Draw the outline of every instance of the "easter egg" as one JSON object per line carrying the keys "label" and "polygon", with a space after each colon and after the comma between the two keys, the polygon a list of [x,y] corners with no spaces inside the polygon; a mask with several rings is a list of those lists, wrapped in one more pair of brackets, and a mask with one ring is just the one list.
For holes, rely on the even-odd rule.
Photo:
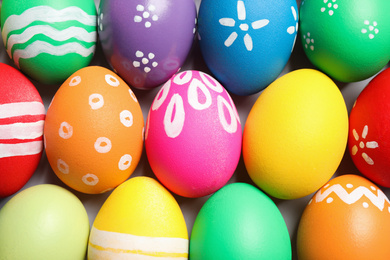
{"label": "easter egg", "polygon": [[89,221],[87,213],[82,203],[73,193],[59,186],[48,184],[41,184],[26,189],[17,194],[8,201],[0,210],[0,259],[57,259],[61,260],[78,259],[83,260],[86,256],[89,233]]}
{"label": "easter egg", "polygon": [[81,1],[75,0],[4,0],[2,3],[1,14],[1,32],[5,48],[10,58],[14,61],[15,65],[32,78],[40,82],[50,84],[57,84],[61,83],[73,73],[89,64],[95,52],[97,38],[96,25],[96,8],[93,0],[85,0]]}
{"label": "easter egg", "polygon": [[365,178],[355,175],[350,174],[337,177],[328,182],[325,186],[320,189],[309,202],[304,211],[300,221],[297,233],[297,248],[298,258],[304,260],[314,259],[318,260],[333,259],[353,259],[357,260],[370,259],[378,259],[385,260],[390,258],[390,250],[388,243],[390,236],[390,202],[384,193],[376,186]]}
{"label": "easter egg", "polygon": [[136,88],[143,89],[149,89],[154,88],[166,82],[172,75],[178,71],[183,64],[192,46],[195,31],[197,11],[193,0],[143,0],[139,1],[117,0],[101,0],[98,12],[98,31],[104,54],[112,67],[127,83]]}
{"label": "easter egg", "polygon": [[227,183],[237,167],[241,152],[241,145],[242,133],[240,121],[235,105],[227,92],[214,78],[200,71],[191,70],[182,72],[174,76],[162,87],[152,103],[147,120],[145,139],[145,149],[151,168],[159,180],[171,191],[179,195],[187,197],[201,197],[213,193]]}
{"label": "easter egg", "polygon": [[233,183],[225,186],[210,197],[203,206],[197,216],[192,231],[190,241],[190,259],[196,260],[221,259],[276,259],[291,259],[291,246],[290,239],[287,227],[281,214],[274,202],[264,193],[250,184],[244,183]]}
{"label": "easter egg", "polygon": [[324,74],[312,69],[300,69],[289,73],[279,78],[261,93],[250,112],[245,125],[243,137],[243,157],[246,168],[251,179],[263,190],[272,196],[282,199],[294,199],[306,196],[314,192],[327,182],[335,172],[341,161],[346,148],[348,133],[348,112],[342,94],[334,82]]}
{"label": "easter egg", "polygon": [[353,82],[363,80],[368,78],[379,72],[390,61],[390,16],[387,14],[390,9],[390,1],[386,0],[334,0],[312,1],[302,0],[300,10],[300,36],[303,48],[308,58],[314,65],[334,79],[344,82]]}
{"label": "easter egg", "polygon": [[45,108],[40,95],[33,84],[18,70],[4,63],[0,63],[0,197],[4,197],[13,194],[22,188],[29,180],[37,168],[40,161],[43,149],[43,131],[45,115]]}
{"label": "easter egg", "polygon": [[45,148],[48,160],[55,174],[66,184],[70,187],[81,192],[92,194],[101,193],[113,189],[128,178],[134,171],[140,159],[142,153],[144,124],[142,112],[137,99],[134,94],[124,81],[113,72],[105,68],[97,66],[83,68],[76,72],[63,83],[55,95],[48,110],[44,127]]}
{"label": "easter egg", "polygon": [[390,187],[390,175],[389,171],[390,167],[390,134],[388,130],[390,123],[390,116],[388,113],[390,110],[389,98],[390,94],[390,67],[376,76],[363,90],[358,97],[350,113],[350,126],[349,131],[348,146],[350,154],[354,163],[360,172],[373,181],[381,186]]}
{"label": "easter egg", "polygon": [[186,224],[180,208],[173,196],[159,183],[155,180],[149,177],[141,176],[132,178],[120,185],[112,192],[103,205],[97,215],[93,224],[91,231],[88,248],[88,259],[188,259],[188,234]]}
{"label": "easter egg", "polygon": [[202,0],[200,5],[198,21],[199,44],[204,59],[209,69],[227,90],[238,95],[249,95],[261,91],[277,78],[287,63],[294,46],[298,28],[297,4],[295,0],[276,1],[262,0]]}

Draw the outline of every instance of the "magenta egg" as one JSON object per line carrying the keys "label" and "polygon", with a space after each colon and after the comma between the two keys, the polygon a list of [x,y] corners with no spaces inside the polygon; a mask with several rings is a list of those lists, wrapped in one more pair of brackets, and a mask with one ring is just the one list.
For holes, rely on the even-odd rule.
{"label": "magenta egg", "polygon": [[131,86],[141,89],[149,89],[154,88],[164,83],[174,74],[178,71],[183,64],[192,46],[195,32],[197,12],[194,0],[141,0],[137,1],[119,0],[101,0],[98,12],[98,32],[103,51],[108,61],[115,71]]}
{"label": "magenta egg", "polygon": [[168,189],[177,194],[186,197],[201,197],[212,193],[224,186],[234,173],[240,157],[242,140],[242,132],[240,120],[234,103],[227,91],[223,88],[221,84],[209,75],[199,71],[183,71],[174,76],[164,84],[155,98],[149,111],[146,127],[145,140],[146,153],[152,169],[156,176]]}

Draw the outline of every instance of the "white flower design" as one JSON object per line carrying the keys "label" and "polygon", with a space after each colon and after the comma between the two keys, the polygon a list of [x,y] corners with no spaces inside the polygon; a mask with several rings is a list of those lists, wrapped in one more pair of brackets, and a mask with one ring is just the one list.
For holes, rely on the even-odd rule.
{"label": "white flower design", "polygon": [[379,30],[375,27],[377,26],[377,22],[375,21],[372,22],[372,24],[370,24],[370,21],[366,20],[364,21],[364,25],[367,26],[360,31],[364,34],[367,34],[365,33],[369,32],[368,36],[371,40],[372,39],[376,36],[375,35],[379,33]]}
{"label": "white flower design", "polygon": [[[142,51],[136,51],[135,56],[140,60],[133,61],[133,66],[137,68],[141,67],[141,62],[144,66],[144,68],[143,68],[146,73],[150,72],[152,68],[150,67],[154,67],[153,68],[158,66],[158,62],[154,61],[151,61],[155,58],[155,54],[153,53],[148,53],[146,57]],[[152,62],[151,63],[151,64],[148,63]]]}
{"label": "white flower design", "polygon": [[150,28],[152,24],[151,22],[154,22],[158,20],[159,18],[156,14],[152,15],[151,13],[155,11],[156,9],[156,7],[155,6],[151,4],[146,8],[142,5],[138,5],[136,6],[136,10],[141,14],[139,15],[135,15],[134,18],[134,22],[139,23],[143,21],[144,20],[146,20],[144,25],[145,25],[146,28]]}
{"label": "white flower design", "polygon": [[[374,149],[380,146],[378,144],[376,141],[367,141],[369,142],[360,141],[359,146],[362,149],[366,148],[373,149]],[[362,156],[366,163],[370,165],[374,165],[374,163],[373,159],[368,156],[365,152],[362,152]],[[368,134],[368,127],[369,126],[365,125],[362,132],[362,138],[365,140]],[[354,157],[357,153],[359,149],[357,145],[353,145],[351,152]],[[352,132],[356,141],[359,141],[360,138],[356,130],[354,128]]]}
{"label": "white flower design", "polygon": [[[251,28],[255,30],[259,29],[268,25],[269,21],[268,19],[263,19],[255,21],[250,24],[252,26],[250,26],[245,22],[246,20],[246,11],[244,3],[242,0],[238,0],[240,1],[237,1],[237,6],[238,22],[243,21],[239,25],[240,30],[246,32]],[[231,27],[235,27],[237,21],[232,18],[220,18],[219,23],[223,26]],[[225,41],[224,43],[226,47],[229,47],[234,43],[238,36],[238,33],[234,30]],[[252,38],[249,34],[250,33],[246,33],[244,37],[244,42],[245,46],[248,51],[252,51],[253,47],[253,43]]]}
{"label": "white flower design", "polygon": [[[322,7],[321,10],[321,12],[325,12],[327,9],[328,8],[329,8],[328,13],[331,17],[334,13],[334,10],[338,9],[338,4],[334,2],[336,2],[336,0],[323,0],[324,4],[326,4],[326,7]],[[334,3],[331,3],[332,2]]]}

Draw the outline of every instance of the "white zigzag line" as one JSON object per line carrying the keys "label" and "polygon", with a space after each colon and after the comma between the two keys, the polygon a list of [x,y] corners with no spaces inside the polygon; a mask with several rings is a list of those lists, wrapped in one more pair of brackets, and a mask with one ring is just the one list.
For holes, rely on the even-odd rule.
{"label": "white zigzag line", "polygon": [[78,7],[74,6],[68,7],[61,10],[57,10],[49,6],[37,6],[26,10],[22,14],[18,15],[10,15],[3,24],[2,33],[4,44],[10,32],[21,29],[36,21],[40,21],[49,23],[62,22],[74,20],[79,22],[88,26],[96,26],[96,15],[90,15]]}
{"label": "white zigzag line", "polygon": [[72,38],[76,38],[78,40],[90,43],[96,42],[97,35],[96,31],[89,32],[83,28],[72,26],[67,28],[63,30],[58,30],[54,28],[49,25],[38,25],[32,26],[27,28],[23,33],[19,34],[14,34],[9,37],[6,44],[7,52],[11,55],[12,47],[16,44],[22,44],[26,42],[36,35],[38,34],[42,34],[49,37],[54,40],[59,41],[63,41],[68,40]]}
{"label": "white zigzag line", "polygon": [[14,51],[13,58],[15,63],[19,68],[19,59],[22,58],[26,59],[35,57],[42,53],[45,53],[58,56],[62,56],[71,53],[76,53],[84,57],[86,57],[94,53],[96,45],[89,47],[91,48],[86,48],[80,44],[76,42],[68,43],[62,45],[56,46],[52,45],[49,43],[41,41],[35,41],[24,49],[23,50],[19,49]]}
{"label": "white zigzag line", "polygon": [[384,193],[379,189],[377,189],[379,195],[377,196],[367,188],[362,186],[358,187],[349,194],[340,184],[335,184],[330,187],[322,193],[320,189],[315,196],[315,202],[320,202],[329,196],[332,192],[336,194],[341,200],[348,204],[352,204],[359,200],[361,197],[366,196],[373,204],[375,206],[382,211],[383,211],[385,205],[385,201],[390,203],[388,199]]}

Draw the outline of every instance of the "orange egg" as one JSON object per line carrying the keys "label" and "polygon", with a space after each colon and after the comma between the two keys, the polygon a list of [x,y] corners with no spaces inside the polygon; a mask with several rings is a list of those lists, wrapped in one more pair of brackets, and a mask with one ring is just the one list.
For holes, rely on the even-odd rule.
{"label": "orange egg", "polygon": [[297,238],[297,242],[298,256],[300,260],[315,260],[327,259],[338,260],[381,259],[386,260],[390,259],[390,248],[388,244],[390,240],[390,204],[388,199],[384,193],[376,186],[365,178],[355,175],[342,175],[330,181],[318,191],[310,201],[303,213],[298,229]]}
{"label": "orange egg", "polygon": [[125,82],[113,72],[105,68],[97,66],[90,66],[77,71],[64,82],[56,93],[48,110],[44,128],[44,138],[47,157],[54,172],[68,186],[78,191],[91,194],[101,193],[113,189],[127,179],[134,171],[141,157],[143,142],[144,121],[140,106],[134,94]]}

